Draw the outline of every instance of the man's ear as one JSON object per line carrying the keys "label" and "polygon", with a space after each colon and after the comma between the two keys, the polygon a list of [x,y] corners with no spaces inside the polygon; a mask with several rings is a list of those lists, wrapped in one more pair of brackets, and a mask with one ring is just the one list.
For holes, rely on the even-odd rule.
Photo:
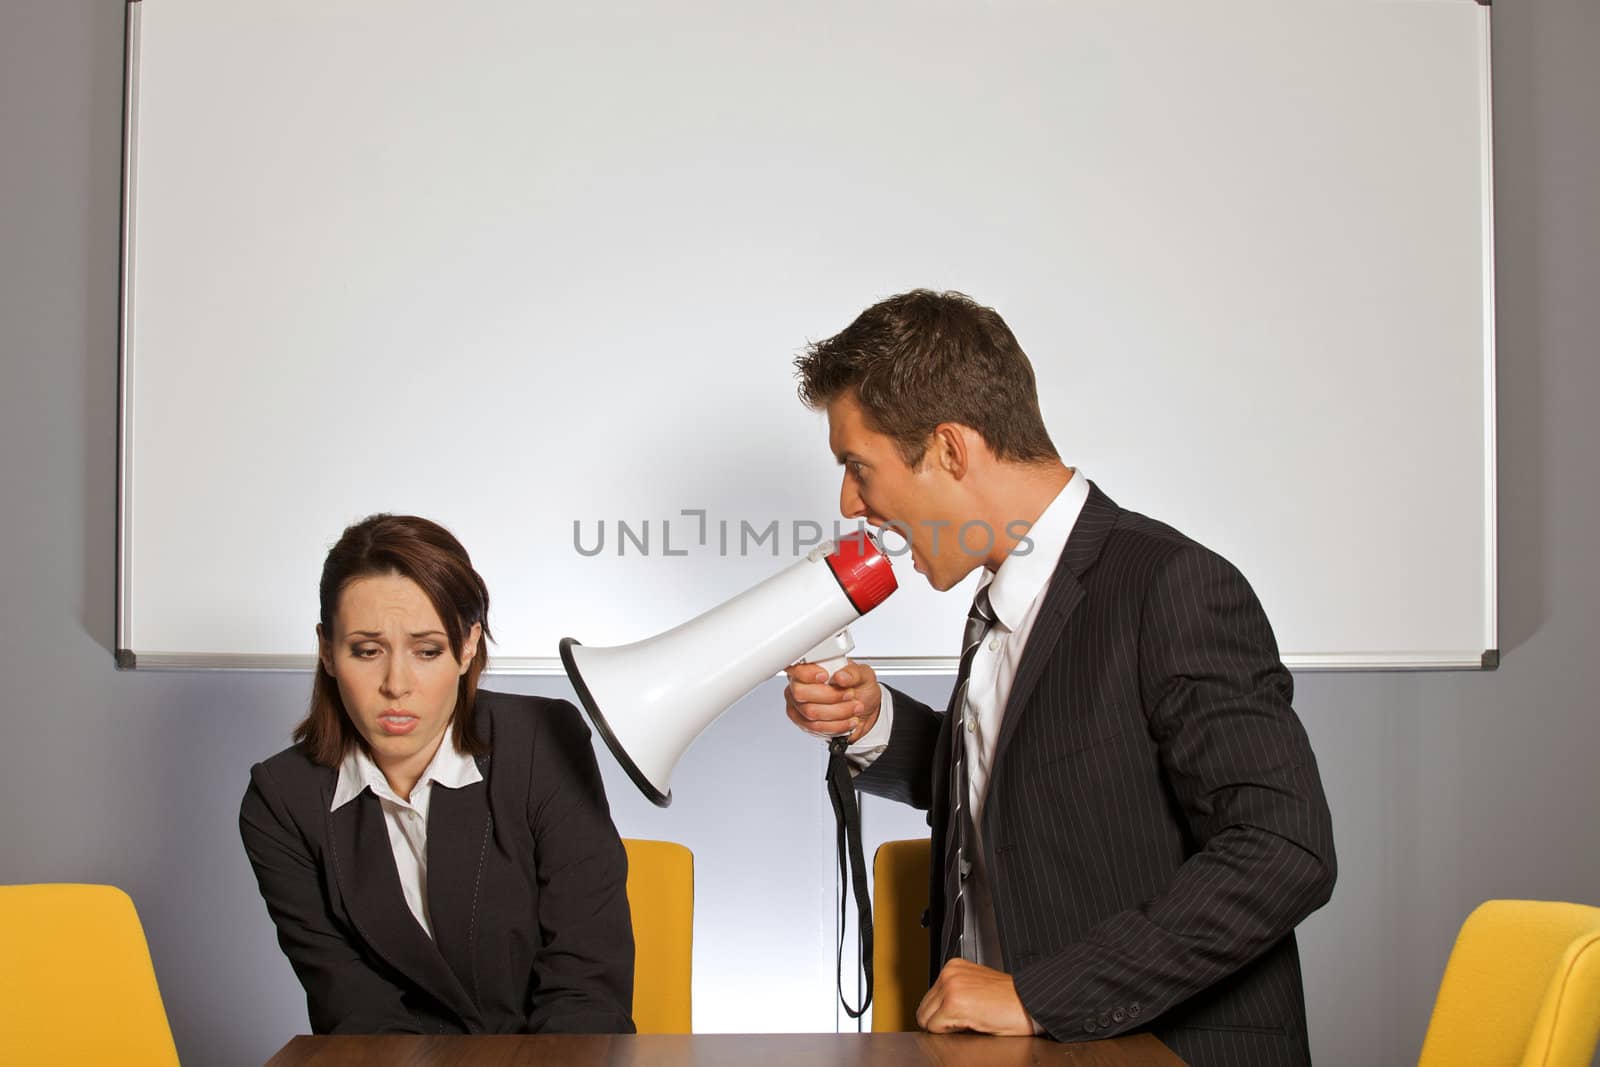
{"label": "man's ear", "polygon": [[462,645],[462,653],[460,663],[459,675],[464,675],[468,670],[473,659],[477,652],[482,632],[482,628],[480,623],[475,622],[472,626]]}
{"label": "man's ear", "polygon": [[969,469],[971,443],[967,438],[972,431],[958,423],[948,422],[937,425],[933,432],[925,461],[931,461],[957,481],[963,478]]}

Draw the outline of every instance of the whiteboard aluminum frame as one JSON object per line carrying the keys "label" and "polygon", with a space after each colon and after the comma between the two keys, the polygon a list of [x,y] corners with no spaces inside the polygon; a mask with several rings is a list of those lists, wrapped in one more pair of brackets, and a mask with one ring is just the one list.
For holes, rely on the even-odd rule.
{"label": "whiteboard aluminum frame", "polygon": [[1482,228],[1483,250],[1484,441],[1485,621],[1483,669],[1497,669],[1499,662],[1498,592],[1497,392],[1495,221],[1494,217],[1491,10],[1488,0],[1479,0],[1481,86],[1480,121],[1483,132],[1480,175],[1483,215]]}
{"label": "whiteboard aluminum frame", "polygon": [[131,580],[132,575],[130,509],[133,476],[133,410],[131,389],[134,348],[133,292],[135,277],[133,266],[136,223],[140,34],[142,14],[141,0],[128,0],[126,7],[126,29],[124,59],[124,122],[123,126],[118,349],[118,441],[115,656],[117,667],[130,669],[140,666],[136,652],[129,647],[132,633]]}
{"label": "whiteboard aluminum frame", "polygon": [[[1375,653],[1302,654],[1282,656],[1285,666],[1298,673],[1369,671],[1460,670],[1492,670],[1498,668],[1498,653],[1489,649],[1481,653],[1436,652],[1408,654]],[[119,665],[129,668],[193,672],[230,671],[309,673],[316,669],[315,655],[229,654],[136,654],[127,652],[119,654]],[[958,662],[954,657],[862,657],[880,675],[896,677],[955,674]],[[491,659],[485,674],[493,676],[562,676],[566,675],[559,658],[511,657]]]}
{"label": "whiteboard aluminum frame", "polygon": [[[130,389],[136,351],[134,311],[141,10],[143,0],[126,0],[118,356],[118,443],[115,662],[119,669],[202,671],[224,670],[310,672],[315,668],[316,656],[231,653],[142,653],[132,648],[132,564],[133,430],[136,413]],[[1496,345],[1494,233],[1491,8],[1485,0],[1466,0],[1479,7],[1480,45],[1480,94],[1483,273],[1484,506],[1485,626],[1482,649],[1410,653],[1286,653],[1281,657],[1287,668],[1303,672],[1454,670],[1493,670],[1499,667],[1498,626],[1498,541]],[[881,675],[900,676],[956,673],[958,657],[864,657]],[[493,659],[487,674],[512,676],[560,676],[565,674],[559,656]]]}

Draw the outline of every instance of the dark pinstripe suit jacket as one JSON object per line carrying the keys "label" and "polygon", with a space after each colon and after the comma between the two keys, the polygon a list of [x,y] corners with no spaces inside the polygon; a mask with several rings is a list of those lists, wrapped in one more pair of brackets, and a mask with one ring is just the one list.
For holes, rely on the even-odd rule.
{"label": "dark pinstripe suit jacket", "polygon": [[[1029,638],[1004,713],[984,809],[984,845],[1003,957],[1026,1009],[1057,1040],[1088,1039],[1150,1029],[1192,1066],[1309,1064],[1304,999],[1293,927],[1328,899],[1336,875],[1330,817],[1309,742],[1291,706],[1292,679],[1281,663],[1270,625],[1245,579],[1225,560],[1161,523],[1119,508],[1094,485],[1064,550]],[[856,782],[859,789],[929,809],[932,829],[931,954],[935,970],[953,953],[946,832],[951,741],[950,718],[896,691],[890,744]]]}

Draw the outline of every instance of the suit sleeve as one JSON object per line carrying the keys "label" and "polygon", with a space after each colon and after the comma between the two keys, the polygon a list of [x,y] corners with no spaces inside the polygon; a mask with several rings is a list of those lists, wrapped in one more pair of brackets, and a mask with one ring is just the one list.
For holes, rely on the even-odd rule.
{"label": "suit sleeve", "polygon": [[1237,970],[1273,946],[1329,898],[1336,873],[1331,821],[1309,741],[1291,706],[1292,679],[1281,663],[1267,617],[1243,577],[1217,555],[1192,545],[1173,554],[1153,581],[1143,609],[1139,650],[1142,699],[1166,779],[1196,850],[1178,869],[1164,891],[1141,907],[1113,914],[1061,951],[1021,967],[1013,977],[1023,1005],[1053,1037],[1085,1039],[1085,1021],[1109,1014],[1114,1022],[1092,1034],[1098,1038],[1146,1026],[1158,1015]]}
{"label": "suit sleeve", "polygon": [[627,857],[612,820],[587,728],[571,704],[561,703],[546,710],[533,753],[528,816],[534,835],[539,897],[539,923],[543,945],[537,959],[526,1027],[529,1033],[634,1033],[631,1013],[635,946],[626,891]]}
{"label": "suit sleeve", "polygon": [[920,810],[928,810],[932,804],[933,766],[936,745],[944,716],[902,692],[884,687],[892,694],[893,712],[889,744],[854,780],[855,787],[861,791],[910,805]]}
{"label": "suit sleeve", "polygon": [[319,868],[283,802],[282,791],[265,765],[256,765],[240,809],[240,833],[262,895],[278,933],[278,941],[305,990],[310,1024],[315,1034],[423,1032],[421,1021],[405,1006],[402,989],[378,969],[330,914]]}

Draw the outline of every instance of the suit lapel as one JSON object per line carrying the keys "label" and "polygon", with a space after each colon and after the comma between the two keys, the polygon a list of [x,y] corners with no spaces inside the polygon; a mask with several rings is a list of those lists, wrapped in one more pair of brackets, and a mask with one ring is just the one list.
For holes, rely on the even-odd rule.
{"label": "suit lapel", "polygon": [[[436,784],[432,789],[428,818],[429,914],[437,949],[461,984],[477,999],[477,980],[474,956],[478,927],[477,920],[491,820],[486,779],[454,790]],[[478,764],[487,779],[488,758],[479,757]]]}
{"label": "suit lapel", "polygon": [[1080,578],[1096,560],[1120,512],[1119,508],[1091,482],[1089,495],[1067,540],[1023,652],[1018,671],[1008,696],[996,745],[994,766],[999,767],[1007,747],[1029,705],[1032,694],[1044,669],[1054,654],[1068,621],[1086,594]]}
{"label": "suit lapel", "polygon": [[[380,802],[369,790],[328,814],[328,830],[340,892],[357,930],[370,947],[398,971],[471,1024],[478,1022],[478,1013],[467,992],[405,902]],[[436,924],[439,918],[430,910],[430,920]],[[430,827],[430,854],[433,839]]]}

